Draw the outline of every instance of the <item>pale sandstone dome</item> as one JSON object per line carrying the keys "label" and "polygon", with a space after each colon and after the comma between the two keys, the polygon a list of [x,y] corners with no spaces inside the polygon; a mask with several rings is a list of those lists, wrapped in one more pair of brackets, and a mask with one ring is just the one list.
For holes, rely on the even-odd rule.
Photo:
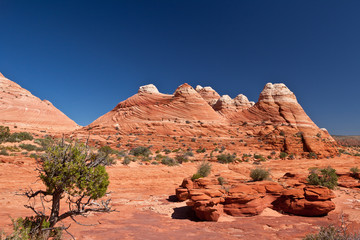
{"label": "pale sandstone dome", "polygon": [[253,102],[249,102],[248,98],[244,95],[242,94],[240,94],[234,98],[234,104],[237,106],[251,107],[252,106],[256,103]]}
{"label": "pale sandstone dome", "polygon": [[71,131],[77,129],[78,125],[59,110],[53,106],[53,104],[47,100],[42,100],[37,97],[32,95],[29,91],[23,88],[19,85],[0,74],[0,124],[11,126],[15,126],[37,130],[46,130],[44,129],[59,131]]}
{"label": "pale sandstone dome", "polygon": [[290,102],[297,103],[297,100],[293,92],[292,92],[287,88],[285,84],[281,83],[274,84],[270,83],[267,83],[264,88],[259,97],[259,103],[260,101],[267,102],[276,102],[280,101],[285,102]]}
{"label": "pale sandstone dome", "polygon": [[210,106],[214,106],[220,97],[220,95],[212,88],[208,86],[204,87],[202,87],[199,85],[198,84],[195,90],[201,95],[201,96]]}
{"label": "pale sandstone dome", "polygon": [[147,84],[149,85],[140,86],[140,89],[139,87],[138,93],[160,93],[156,87],[156,86],[152,84]]}

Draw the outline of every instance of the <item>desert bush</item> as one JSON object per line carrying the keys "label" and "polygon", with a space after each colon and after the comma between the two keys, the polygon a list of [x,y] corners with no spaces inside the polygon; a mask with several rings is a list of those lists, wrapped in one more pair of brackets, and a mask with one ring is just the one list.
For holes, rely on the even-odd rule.
{"label": "desert bush", "polygon": [[166,149],[166,148],[162,151],[166,154],[167,154],[171,153],[171,150],[170,149]]}
{"label": "desert bush", "polygon": [[20,144],[19,147],[28,151],[33,151],[38,149],[38,147],[32,144]]}
{"label": "desert bush", "polygon": [[220,177],[217,178],[219,184],[222,185],[226,184],[226,182],[224,178],[220,176]]}
{"label": "desert bush", "polygon": [[252,169],[250,173],[250,177],[254,180],[252,181],[262,181],[268,179],[269,179],[270,173],[270,171],[263,168],[254,168],[256,169]]}
{"label": "desert bush", "polygon": [[35,143],[41,146],[43,148],[40,150],[44,151],[52,144],[54,143],[54,140],[49,136],[45,136],[47,137],[35,139],[34,142]]}
{"label": "desert bush", "polygon": [[201,175],[203,177],[207,177],[211,172],[211,167],[212,167],[210,163],[205,161],[203,162],[199,165],[197,169],[197,173]]}
{"label": "desert bush", "polygon": [[304,237],[303,240],[360,240],[360,232],[356,233],[349,233],[346,228],[342,227],[336,227],[332,225],[330,225],[323,227],[324,226],[321,227],[319,232],[315,234],[309,234]]}
{"label": "desert bush", "polygon": [[4,141],[6,141],[6,140],[10,135],[10,131],[9,127],[1,126],[0,127],[0,143]]}
{"label": "desert bush", "polygon": [[260,161],[266,161],[265,157],[263,155],[259,154],[254,154],[254,158]]}
{"label": "desert bush", "polygon": [[16,133],[12,133],[6,140],[6,141],[11,142],[20,142],[26,140],[33,140],[33,135],[32,137],[31,133],[27,132],[20,132]]}
{"label": "desert bush", "polygon": [[188,155],[183,154],[179,154],[175,156],[175,159],[178,163],[182,164],[184,162],[188,162],[189,160],[187,156]]}
{"label": "desert bush", "polygon": [[357,166],[355,167],[350,168],[350,172],[354,174],[359,173],[360,171],[360,170]]}
{"label": "desert bush", "polygon": [[289,155],[285,152],[281,152],[279,156],[281,159],[284,159]]}
{"label": "desert bush", "polygon": [[9,156],[9,154],[6,149],[2,149],[0,152],[0,155],[7,156]]}
{"label": "desert bush", "polygon": [[231,163],[235,161],[236,157],[235,155],[232,155],[228,153],[229,154],[221,154],[217,156],[218,163],[219,162],[224,164],[228,163]]}
{"label": "desert bush", "polygon": [[122,162],[123,165],[129,165],[130,164],[132,160],[129,156],[125,156]]}
{"label": "desert bush", "polygon": [[191,151],[188,151],[183,154],[189,157],[195,156],[193,155],[195,154]]}
{"label": "desert bush", "polygon": [[329,166],[326,168],[320,169],[316,168],[310,169],[310,173],[307,179],[308,183],[312,185],[317,185],[326,187],[330,189],[334,189],[337,185],[337,182],[338,178],[336,174],[336,170]]}
{"label": "desert bush", "polygon": [[31,153],[29,157],[32,158],[36,159],[36,161],[39,157],[37,154],[33,153]]}
{"label": "desert bush", "polygon": [[193,174],[193,176],[191,178],[193,181],[197,179],[204,177],[202,176],[198,173],[197,173]]}
{"label": "desert bush", "polygon": [[178,162],[174,159],[167,156],[165,156],[161,161],[162,164],[169,166],[174,166],[178,165]]}
{"label": "desert bush", "polygon": [[313,152],[309,152],[307,156],[309,159],[317,159],[318,158],[317,154]]}
{"label": "desert bush", "polygon": [[201,147],[195,151],[198,153],[204,153],[206,150],[206,148],[201,148]]}
{"label": "desert bush", "polygon": [[151,154],[152,154],[149,148],[143,146],[139,146],[130,150],[130,154],[136,156],[142,156],[147,157]]}

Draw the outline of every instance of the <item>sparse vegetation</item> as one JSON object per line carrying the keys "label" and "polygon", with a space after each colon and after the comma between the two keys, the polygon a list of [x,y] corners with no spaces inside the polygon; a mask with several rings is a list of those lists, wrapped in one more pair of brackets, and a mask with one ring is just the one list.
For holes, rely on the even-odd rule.
{"label": "sparse vegetation", "polygon": [[250,177],[254,180],[252,181],[261,181],[269,179],[270,173],[270,171],[263,168],[254,168],[256,169],[252,169],[250,173]]}
{"label": "sparse vegetation", "polygon": [[9,154],[6,149],[2,149],[0,152],[0,155],[7,156],[9,156]]}
{"label": "sparse vegetation", "polygon": [[353,175],[354,174],[360,173],[360,170],[357,166],[355,167],[350,168],[350,171]]}
{"label": "sparse vegetation", "polygon": [[318,158],[317,154],[313,152],[309,152],[307,156],[309,159],[317,159]]}
{"label": "sparse vegetation", "polygon": [[7,137],[8,139],[10,135],[10,131],[9,127],[1,126],[0,127],[0,143],[4,141],[6,141]]}
{"label": "sparse vegetation", "polygon": [[224,164],[228,163],[231,163],[235,161],[236,157],[237,156],[227,153],[229,154],[221,154],[217,156],[218,163],[219,162]]}
{"label": "sparse vegetation", "polygon": [[169,166],[175,166],[179,164],[176,160],[167,156],[165,156],[161,161],[162,164]]}
{"label": "sparse vegetation", "polygon": [[259,161],[266,161],[266,159],[263,155],[259,154],[254,154],[254,158]]}
{"label": "sparse vegetation", "polygon": [[28,151],[34,151],[38,149],[38,147],[32,144],[20,144],[19,147]]}
{"label": "sparse vegetation", "polygon": [[360,240],[360,232],[356,233],[350,233],[348,232],[346,227],[338,227],[331,225],[330,225],[323,227],[324,226],[321,227],[319,232],[315,234],[309,234],[304,237],[303,240]]}
{"label": "sparse vegetation", "polygon": [[321,169],[315,168],[310,169],[310,173],[307,179],[308,183],[312,185],[315,185],[324,186],[330,189],[334,189],[337,185],[337,182],[338,178],[336,174],[336,170],[329,166],[326,168]]}
{"label": "sparse vegetation", "polygon": [[148,157],[152,154],[149,148],[147,147],[141,146],[139,146],[130,150],[130,154],[134,156],[139,156]]}
{"label": "sparse vegetation", "polygon": [[12,133],[6,140],[8,142],[20,142],[26,140],[33,140],[33,137],[31,133],[25,132],[20,132],[16,133]]}
{"label": "sparse vegetation", "polygon": [[279,156],[280,158],[284,160],[285,159],[287,159],[285,158],[289,155],[285,152],[281,152]]}
{"label": "sparse vegetation", "polygon": [[211,167],[212,167],[210,163],[205,161],[203,162],[198,166],[197,171],[192,177],[192,180],[199,179],[197,178],[207,177],[211,172]]}

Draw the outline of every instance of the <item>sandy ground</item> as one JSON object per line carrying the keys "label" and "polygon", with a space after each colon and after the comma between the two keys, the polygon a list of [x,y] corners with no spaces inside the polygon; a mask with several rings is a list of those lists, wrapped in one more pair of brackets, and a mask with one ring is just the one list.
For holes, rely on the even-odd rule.
{"label": "sandy ground", "polygon": [[[337,208],[327,216],[310,218],[296,216],[284,215],[267,208],[261,215],[252,217],[240,217],[222,216],[218,222],[204,222],[196,220],[184,202],[174,202],[173,197],[176,188],[181,182],[183,178],[190,176],[196,172],[196,168],[199,163],[194,162],[172,167],[161,165],[141,165],[137,163],[132,163],[128,166],[117,164],[108,168],[110,177],[109,196],[112,200],[112,205],[116,212],[105,214],[93,214],[86,218],[77,217],[77,220],[85,224],[100,223],[96,226],[84,226],[76,224],[69,219],[64,222],[65,225],[71,224],[69,231],[78,239],[221,239],[300,239],[308,233],[318,231],[319,226],[338,223],[340,215],[344,215],[351,228],[360,229],[360,189],[338,188],[335,192],[337,196],[334,200]],[[26,157],[10,157],[0,156],[3,163],[0,163],[0,228],[7,232],[11,231],[11,218],[32,215],[31,211],[22,206],[28,202],[25,197],[18,194],[29,188],[38,189],[42,187],[42,183],[37,180],[34,160]],[[288,160],[274,160],[263,163],[262,166],[270,169],[274,180],[287,172],[296,173],[307,175],[309,167],[325,167],[330,165],[339,171],[349,171],[349,167],[360,166],[360,157],[355,157],[344,155],[338,158],[317,160],[302,159]],[[225,178],[240,179],[249,179],[249,171],[256,166],[249,163],[231,164],[227,165],[223,164],[212,163],[212,175],[220,175]],[[64,239],[72,239],[69,235],[65,234]]]}

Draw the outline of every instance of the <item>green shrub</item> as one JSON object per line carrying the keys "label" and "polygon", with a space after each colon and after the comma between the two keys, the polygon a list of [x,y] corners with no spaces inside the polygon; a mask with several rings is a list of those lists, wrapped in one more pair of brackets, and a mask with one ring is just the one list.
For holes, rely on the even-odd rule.
{"label": "green shrub", "polygon": [[6,140],[10,135],[10,131],[9,127],[1,126],[0,127],[0,143],[4,141],[6,141]]}
{"label": "green shrub", "polygon": [[281,159],[284,159],[289,155],[285,152],[281,152],[279,156]]}
{"label": "green shrub", "polygon": [[250,173],[250,177],[254,180],[252,181],[262,181],[268,179],[269,179],[270,174],[269,170],[267,170],[263,168],[254,168],[256,169],[252,169]]}
{"label": "green shrub", "polygon": [[9,154],[6,149],[2,149],[0,152],[0,155],[7,156],[9,156]]}
{"label": "green shrub", "polygon": [[20,144],[19,147],[28,151],[33,151],[38,149],[38,147],[32,144]]}
{"label": "green shrub", "polygon": [[204,153],[206,150],[206,148],[201,148],[201,147],[195,151],[198,153]]}
{"label": "green shrub", "polygon": [[203,177],[207,177],[211,172],[211,167],[212,167],[210,163],[208,162],[203,162],[198,166],[197,171],[197,173],[201,175]]}
{"label": "green shrub", "polygon": [[317,154],[313,152],[309,152],[307,156],[309,159],[317,159],[318,158]]}
{"label": "green shrub", "polygon": [[217,156],[218,163],[219,162],[224,164],[228,163],[231,163],[235,161],[236,157],[235,155],[232,155],[228,153],[229,154],[221,154]]}
{"label": "green shrub", "polygon": [[193,174],[193,176],[191,178],[193,181],[197,179],[204,177],[202,176],[198,173],[197,173]]}
{"label": "green shrub", "polygon": [[350,168],[350,172],[354,174],[359,173],[360,171],[360,170],[357,166],[355,167]]}
{"label": "green shrub", "polygon": [[336,174],[336,170],[329,166],[326,168],[321,169],[315,168],[311,169],[310,172],[310,173],[307,179],[308,183],[312,185],[318,185],[326,187],[330,189],[334,189],[337,185],[337,182],[338,178]]}
{"label": "green shrub", "polygon": [[226,184],[226,182],[224,178],[220,176],[220,177],[217,178],[219,184],[222,185]]}
{"label": "green shrub", "polygon": [[176,155],[175,159],[178,163],[182,164],[183,162],[187,162],[190,160],[186,157],[188,156],[184,154],[179,154],[177,155]]}
{"label": "green shrub", "polygon": [[123,165],[129,165],[132,160],[129,156],[125,156],[122,162]]}
{"label": "green shrub", "polygon": [[37,154],[33,153],[31,153],[29,157],[32,158],[36,159],[36,161],[39,157]]}
{"label": "green shrub", "polygon": [[147,157],[151,154],[152,154],[149,148],[148,147],[140,146],[135,148],[134,148],[130,150],[130,154],[136,156],[142,156]]}
{"label": "green shrub", "polygon": [[41,145],[42,149],[40,150],[44,151],[51,145],[55,142],[54,141],[50,136],[45,136],[47,137],[35,139],[34,142],[35,143]]}
{"label": "green shrub", "polygon": [[20,132],[16,133],[13,133],[8,137],[6,141],[11,142],[20,142],[26,140],[33,140],[33,135],[32,137],[31,133],[25,132]]}
{"label": "green shrub", "polygon": [[194,153],[192,151],[188,151],[183,154],[190,157],[194,156]]}
{"label": "green shrub", "polygon": [[171,152],[171,150],[169,149],[165,149],[162,151],[166,154],[172,153]]}
{"label": "green shrub", "polygon": [[260,161],[266,161],[265,157],[264,156],[259,154],[258,156],[258,154],[254,154],[254,158]]}
{"label": "green shrub", "polygon": [[167,156],[165,156],[161,161],[162,164],[169,166],[174,166],[178,165],[178,162],[174,159]]}

